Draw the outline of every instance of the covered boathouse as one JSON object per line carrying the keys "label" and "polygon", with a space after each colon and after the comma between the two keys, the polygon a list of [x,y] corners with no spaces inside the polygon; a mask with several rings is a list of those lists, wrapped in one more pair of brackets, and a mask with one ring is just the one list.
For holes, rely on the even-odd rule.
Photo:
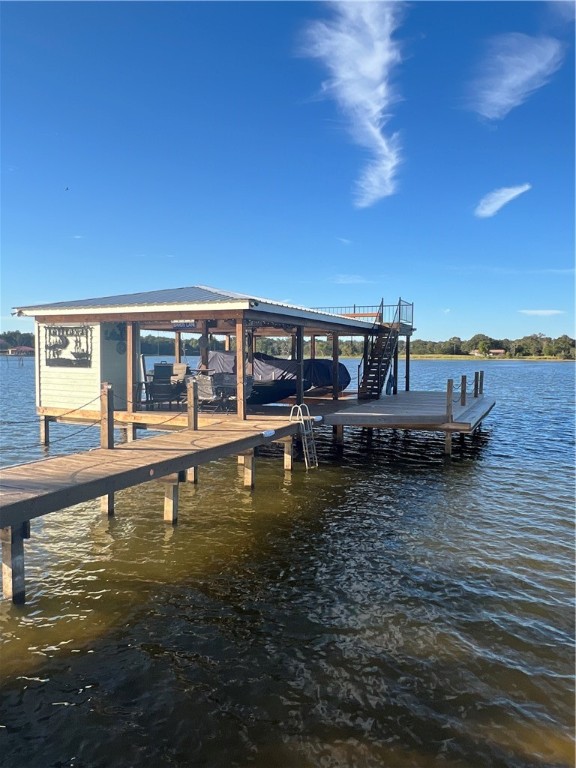
{"label": "covered boathouse", "polygon": [[[143,332],[170,332],[174,334],[174,360],[181,362],[181,335],[185,333],[197,335],[202,369],[208,369],[209,336],[225,337],[225,349],[235,351],[236,392],[235,403],[236,418],[245,419],[248,413],[246,380],[254,375],[254,354],[259,336],[291,337],[292,359],[296,365],[296,403],[304,402],[304,339],[310,340],[310,357],[315,358],[315,339],[331,339],[333,375],[332,400],[338,400],[338,343],[341,336],[363,338],[363,358],[359,370],[358,398],[378,398],[389,376],[397,387],[398,341],[402,335],[406,341],[406,389],[409,389],[410,337],[413,331],[413,305],[400,299],[396,305],[357,306],[323,309],[309,309],[258,297],[201,286],[187,287],[21,307],[14,309],[17,316],[35,317],[36,355],[36,407],[47,443],[49,421],[92,421],[98,416],[101,382],[110,383],[114,393],[115,421],[128,429],[154,427],[164,420],[160,407],[150,407],[146,377],[141,361],[140,338]],[[173,408],[168,400],[164,408]],[[177,418],[171,426],[179,426]]]}
{"label": "covered boathouse", "polygon": [[[115,493],[151,480],[164,481],[164,520],[171,525],[177,521],[179,484],[198,481],[198,467],[220,458],[236,455],[243,468],[243,486],[254,488],[255,453],[260,446],[276,443],[283,445],[284,471],[293,469],[293,440],[300,436],[307,468],[318,465],[311,428],[317,419],[332,427],[337,441],[343,442],[344,427],[419,429],[444,432],[446,453],[450,453],[453,432],[472,433],[496,403],[484,396],[482,372],[477,372],[469,394],[465,375],[457,388],[449,378],[445,392],[410,392],[410,336],[413,330],[412,305],[401,300],[390,306],[307,309],[255,297],[198,286],[17,308],[16,314],[36,318],[36,408],[41,420],[41,442],[48,443],[50,421],[99,423],[101,448],[72,455],[64,455],[2,469],[0,511],[3,596],[17,602],[25,602],[24,541],[30,537],[30,520],[99,497],[103,513],[114,514]],[[201,355],[200,369],[187,376],[180,371],[187,381],[181,398],[157,397],[140,359],[140,331],[174,332],[174,358],[181,361],[181,333],[197,333]],[[292,419],[292,408],[249,405],[247,384],[254,384],[257,339],[262,335],[292,338],[291,376],[297,381],[291,401],[301,408],[300,421]],[[217,376],[209,367],[208,345],[210,335],[223,336],[235,364],[225,409],[199,414],[200,383]],[[309,338],[311,358],[318,336],[331,339],[331,384],[307,411],[304,374],[304,339]],[[341,336],[363,338],[363,356],[359,369],[357,391],[341,393],[339,342]],[[406,338],[405,390],[398,392],[398,340]],[[136,429],[152,429],[162,434],[135,441]],[[177,362],[169,366],[171,378],[157,386],[171,391]],[[126,441],[114,445],[114,427],[126,429]],[[392,382],[391,396],[379,397],[386,383]],[[310,447],[314,461],[308,462]]]}

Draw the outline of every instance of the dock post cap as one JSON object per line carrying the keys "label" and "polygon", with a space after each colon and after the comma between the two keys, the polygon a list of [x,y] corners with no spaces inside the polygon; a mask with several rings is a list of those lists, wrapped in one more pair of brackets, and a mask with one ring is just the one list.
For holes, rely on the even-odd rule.
{"label": "dock post cap", "polygon": [[313,417],[313,421],[316,423],[319,423],[323,421],[323,416],[321,415],[317,415]]}
{"label": "dock post cap", "polygon": [[274,436],[276,432],[274,431],[276,430],[265,430],[261,433],[263,437],[269,438]]}

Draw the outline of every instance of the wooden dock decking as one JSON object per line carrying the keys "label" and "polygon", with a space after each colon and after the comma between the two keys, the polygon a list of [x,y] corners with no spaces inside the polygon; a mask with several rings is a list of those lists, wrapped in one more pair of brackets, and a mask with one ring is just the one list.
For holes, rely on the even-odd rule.
{"label": "wooden dock decking", "polygon": [[[198,429],[188,428],[188,413],[161,412],[113,412],[116,425],[171,429],[160,435],[126,442],[111,448],[101,448],[71,455],[55,457],[2,469],[0,477],[0,535],[2,547],[3,593],[15,602],[23,602],[25,598],[23,540],[29,537],[29,520],[93,499],[101,498],[103,511],[113,514],[115,492],[155,479],[165,479],[164,520],[175,524],[178,513],[178,486],[185,480],[197,481],[196,470],[202,464],[228,456],[243,457],[245,487],[254,485],[254,448],[273,442],[284,442],[284,469],[292,469],[292,441],[301,428],[297,421],[290,421],[290,404],[273,406],[260,406],[244,420],[233,414],[202,414],[198,420]],[[472,433],[496,404],[494,399],[478,394],[462,403],[460,397],[447,399],[446,392],[401,392],[378,400],[360,400],[350,395],[337,400],[326,398],[310,398],[306,400],[311,415],[334,429],[337,441],[342,442],[344,426],[374,429],[415,429],[445,432],[446,452],[450,454],[452,433]]]}
{"label": "wooden dock decking", "polygon": [[218,419],[197,430],[185,429],[118,445],[113,449],[101,448],[79,453],[51,458],[3,469],[0,476],[0,528],[16,525],[39,516],[145,482],[177,473],[226,456],[243,454],[260,445],[289,438],[298,432],[299,425],[284,418],[270,419],[255,418],[247,421]]}
{"label": "wooden dock decking", "polygon": [[[230,455],[243,456],[245,487],[254,484],[254,448],[273,442],[284,442],[284,468],[292,469],[292,439],[301,426],[282,417],[254,418],[248,420],[230,419],[215,419],[196,430],[187,428],[157,436],[125,443],[112,448],[102,448],[71,455],[56,457],[3,469],[0,478],[0,534],[2,549],[3,595],[15,602],[25,602],[24,540],[30,536],[30,520],[95,498],[102,498],[104,510],[113,513],[114,492],[155,479],[165,479],[164,520],[175,524],[178,513],[178,484],[186,479],[186,471],[191,472],[201,464]],[[187,478],[196,481],[196,474]]]}

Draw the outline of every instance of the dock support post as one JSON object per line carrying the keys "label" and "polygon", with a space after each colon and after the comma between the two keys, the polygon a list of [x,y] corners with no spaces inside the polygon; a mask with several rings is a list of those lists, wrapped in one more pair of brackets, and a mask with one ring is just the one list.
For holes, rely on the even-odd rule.
{"label": "dock support post", "polygon": [[187,412],[188,428],[192,430],[198,430],[198,386],[196,381],[188,380],[187,383]]}
{"label": "dock support post", "polygon": [[480,371],[479,374],[479,394],[483,396],[484,384],[484,371]]}
{"label": "dock support post", "polygon": [[284,441],[283,461],[284,459],[284,471],[293,471],[293,437],[291,436]]}
{"label": "dock support post", "polygon": [[473,393],[474,398],[477,398],[479,394],[479,372],[476,371],[474,375],[474,395]]}
{"label": "dock support post", "polygon": [[244,454],[244,478],[243,483],[245,487],[254,488],[255,461],[254,451],[252,450]]}
{"label": "dock support post", "polygon": [[335,442],[341,446],[344,442],[344,425],[333,425],[333,431]]}
{"label": "dock support post", "polygon": [[444,451],[446,455],[452,455],[452,433],[450,432],[446,432],[445,435],[445,444]]}
{"label": "dock support post", "polygon": [[332,400],[339,400],[339,336],[334,332],[332,335]]}
{"label": "dock support post", "polygon": [[49,445],[49,426],[52,418],[48,416],[42,416],[40,419],[40,444],[45,446]]}
{"label": "dock support post", "polygon": [[398,343],[396,345],[393,357],[393,376],[394,380],[393,389],[393,394],[396,395],[398,394],[398,376],[399,364]]}
{"label": "dock support post", "polygon": [[25,522],[15,526],[10,526],[0,529],[0,536],[2,552],[2,562],[3,594],[5,598],[11,598],[14,603],[21,604],[25,602],[25,583],[24,538],[29,538],[29,523]]}
{"label": "dock support post", "polygon": [[453,388],[454,384],[453,379],[448,379],[447,383],[446,402],[446,421],[450,423],[453,419]]}
{"label": "dock support post", "polygon": [[[101,448],[110,449],[114,449],[114,397],[112,387],[108,382],[102,382],[101,387],[100,401],[101,411]],[[100,497],[101,511],[109,516],[114,515],[114,492]]]}
{"label": "dock support post", "polygon": [[296,342],[296,355],[297,377],[297,381],[296,404],[304,404],[304,343],[303,328],[299,326],[296,330],[295,338]]}
{"label": "dock support post", "polygon": [[[188,428],[195,431],[198,430],[198,386],[196,381],[192,380],[187,380],[187,410]],[[197,465],[186,469],[186,481],[194,484],[198,483],[199,473],[199,469]]]}
{"label": "dock support post", "polygon": [[178,515],[179,487],[179,481],[167,483],[165,487],[164,502],[164,520],[165,522],[173,525],[177,523]]}
{"label": "dock support post", "polygon": [[237,418],[242,421],[246,420],[246,413],[247,407],[246,403],[245,374],[246,342],[245,324],[242,319],[238,319],[235,324],[236,330],[236,361],[237,405]]}
{"label": "dock support post", "polygon": [[405,346],[405,391],[410,391],[410,356],[411,352],[410,345],[410,337],[406,335]]}
{"label": "dock support post", "polygon": [[135,441],[137,437],[137,430],[135,424],[132,423],[127,425],[125,430],[126,436],[126,441],[127,443]]}
{"label": "dock support post", "polygon": [[460,402],[462,406],[466,406],[467,390],[467,379],[466,375],[461,375],[461,393]]}

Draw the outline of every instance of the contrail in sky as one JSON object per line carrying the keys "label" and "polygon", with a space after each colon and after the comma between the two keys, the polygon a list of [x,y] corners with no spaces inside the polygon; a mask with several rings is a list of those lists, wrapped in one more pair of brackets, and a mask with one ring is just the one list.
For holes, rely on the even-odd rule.
{"label": "contrail in sky", "polygon": [[399,24],[403,3],[393,0],[389,2],[336,2],[328,4],[333,12],[332,20],[311,22],[305,33],[304,54],[321,60],[331,75],[322,85],[322,92],[335,100],[347,119],[349,131],[355,143],[367,149],[371,156],[355,185],[355,205],[361,208],[371,206],[380,199],[394,193],[396,188],[395,174],[401,161],[399,134],[385,134],[384,128],[389,118],[389,107],[398,100],[390,81],[391,71],[401,61],[400,46],[392,37]]}

